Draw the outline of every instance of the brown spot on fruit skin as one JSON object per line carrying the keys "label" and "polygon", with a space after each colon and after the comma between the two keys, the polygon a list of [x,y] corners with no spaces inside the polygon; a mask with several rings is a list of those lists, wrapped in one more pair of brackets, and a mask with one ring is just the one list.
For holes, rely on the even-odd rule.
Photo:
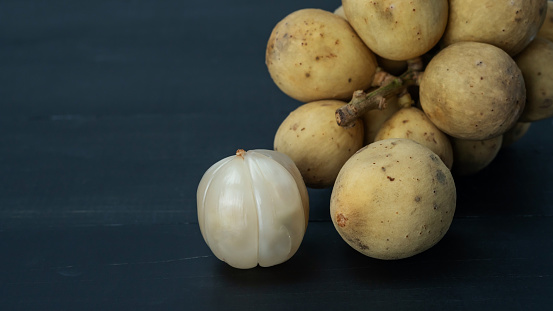
{"label": "brown spot on fruit skin", "polygon": [[337,223],[339,227],[343,227],[342,228],[346,226],[346,221],[347,223],[348,218],[343,215],[341,213],[337,215],[336,220]]}
{"label": "brown spot on fruit skin", "polygon": [[395,178],[388,176],[387,177],[391,182],[395,180]]}
{"label": "brown spot on fruit skin", "polygon": [[420,196],[416,196],[415,199],[416,202],[420,202],[421,201],[421,197]]}
{"label": "brown spot on fruit skin", "polygon": [[369,246],[368,246],[362,242],[359,238],[355,238],[353,239],[348,239],[351,243],[355,244],[360,250],[368,250],[369,248]]}
{"label": "brown spot on fruit skin", "polygon": [[426,137],[426,141],[431,142],[433,142],[437,144],[437,142],[435,138],[435,133],[433,132],[431,132],[430,135],[426,135],[429,133],[424,133],[424,134]]}
{"label": "brown spot on fruit skin", "polygon": [[443,172],[442,170],[437,170],[436,177],[439,183],[441,184],[445,184],[446,182],[446,176]]}
{"label": "brown spot on fruit skin", "polygon": [[544,109],[551,108],[549,107],[553,106],[553,100],[549,98],[548,98],[543,101],[542,105],[540,105],[540,108]]}

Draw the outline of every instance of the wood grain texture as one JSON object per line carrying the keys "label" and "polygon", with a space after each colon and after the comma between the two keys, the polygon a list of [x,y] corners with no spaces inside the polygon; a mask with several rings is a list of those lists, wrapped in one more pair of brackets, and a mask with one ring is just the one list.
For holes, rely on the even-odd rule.
{"label": "wood grain texture", "polygon": [[299,252],[286,263],[270,268],[256,268],[249,270],[237,270],[216,259],[205,245],[196,224],[104,226],[39,229],[29,228],[0,233],[1,248],[10,250],[10,255],[0,258],[3,300],[11,305],[34,309],[78,309],[83,306],[93,309],[108,306],[117,308],[161,305],[175,309],[227,309],[231,310],[264,308],[275,310],[280,308],[313,310],[330,306],[342,306],[358,309],[369,308],[402,309],[452,308],[457,310],[495,308],[510,310],[527,309],[550,301],[553,272],[551,265],[553,242],[542,237],[553,234],[550,219],[507,216],[496,218],[457,218],[451,230],[441,242],[429,251],[401,261],[384,261],[368,258],[350,248],[337,234],[330,222],[311,222]]}

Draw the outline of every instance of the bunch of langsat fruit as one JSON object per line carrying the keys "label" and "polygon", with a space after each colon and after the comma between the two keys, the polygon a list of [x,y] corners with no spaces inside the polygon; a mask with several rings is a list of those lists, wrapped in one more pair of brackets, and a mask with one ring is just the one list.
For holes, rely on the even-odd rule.
{"label": "bunch of langsat fruit", "polygon": [[212,166],[204,176],[198,189],[198,217],[204,240],[218,258],[237,268],[275,265],[288,260],[298,249],[306,229],[309,209],[306,186],[314,188],[333,187],[330,203],[330,215],[335,228],[345,242],[364,255],[385,260],[406,258],[427,250],[441,240],[451,225],[456,207],[456,191],[453,176],[475,174],[491,163],[501,147],[514,143],[524,135],[532,122],[553,116],[553,2],[544,0],[342,0],[342,5],[334,13],[318,9],[302,9],[289,14],[273,28],[266,50],[266,64],[273,81],[287,95],[303,103],[282,122],[274,139],[274,150],[242,150]]}

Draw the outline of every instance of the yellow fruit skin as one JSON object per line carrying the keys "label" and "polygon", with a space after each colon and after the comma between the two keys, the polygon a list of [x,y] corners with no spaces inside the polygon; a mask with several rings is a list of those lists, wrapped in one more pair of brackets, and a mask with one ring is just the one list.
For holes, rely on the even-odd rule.
{"label": "yellow fruit skin", "polygon": [[481,141],[469,140],[465,140],[453,138],[451,140],[455,159],[452,170],[454,174],[464,176],[476,174],[489,165],[490,165],[497,155],[502,145],[503,135],[501,135],[490,139]]}
{"label": "yellow fruit skin", "polygon": [[456,192],[453,178],[449,170],[436,154],[425,147],[409,139],[387,139],[366,146],[349,159],[343,167],[338,176],[332,192],[330,206],[330,215],[336,230],[345,241],[356,250],[369,257],[388,260],[406,258],[427,250],[441,240],[448,230],[452,221],[456,204]]}
{"label": "yellow fruit skin", "polygon": [[400,109],[382,125],[376,136],[375,141],[378,141],[390,138],[407,138],[415,141],[430,149],[437,154],[448,168],[451,169],[453,161],[453,152],[449,138],[436,127],[420,109],[413,107]]}
{"label": "yellow fruit skin", "polygon": [[545,38],[553,42],[553,1],[548,1],[547,6],[547,11],[545,20],[543,24],[538,33],[538,36]]}
{"label": "yellow fruit skin", "polygon": [[553,43],[546,39],[538,37],[524,50],[514,58],[523,75],[526,86],[526,104],[519,121],[526,122],[531,122],[553,117]]}
{"label": "yellow fruit skin", "polygon": [[448,0],[414,0],[408,1],[386,0],[375,1],[357,0],[343,0],[342,3],[347,19],[365,43],[373,52],[386,59],[399,61],[411,59],[422,55],[427,52],[438,43],[446,27],[448,16]]}
{"label": "yellow fruit skin", "polygon": [[523,111],[526,98],[526,90],[522,73],[512,58],[502,50],[490,44],[474,42],[458,42],[440,51],[430,62],[426,68],[420,86],[420,102],[423,110],[429,118],[440,130],[449,135],[460,139],[475,140],[485,140],[501,135],[513,126]]}
{"label": "yellow fruit skin", "polygon": [[293,98],[304,103],[318,100],[331,99],[349,99],[355,90],[366,89],[370,86],[377,66],[375,56],[364,44],[346,20],[333,13],[317,9],[303,9],[292,13],[279,22],[272,31],[266,48],[266,65],[273,80],[282,91]]}
{"label": "yellow fruit skin", "polygon": [[457,42],[466,41],[481,42],[491,44],[502,49],[512,56],[516,55],[521,51],[531,42],[538,32],[545,19],[547,7],[547,0],[449,0],[450,11],[447,28],[443,37],[443,42],[446,46]]}
{"label": "yellow fruit skin", "polygon": [[346,103],[336,100],[322,100],[305,104],[292,111],[289,115],[281,124],[275,136],[274,143],[274,149],[287,155],[292,159],[300,171],[305,183],[311,188],[324,188],[332,186],[343,164],[359,149],[363,146],[363,124],[361,120],[357,120],[354,126],[349,128],[340,127],[336,122],[335,111]]}
{"label": "yellow fruit skin", "polygon": [[365,131],[364,140],[364,145],[367,145],[375,141],[375,138],[382,125],[386,121],[396,112],[401,109],[398,99],[395,95],[394,97],[386,100],[386,107],[383,109],[375,109],[365,112],[361,118],[362,118]]}

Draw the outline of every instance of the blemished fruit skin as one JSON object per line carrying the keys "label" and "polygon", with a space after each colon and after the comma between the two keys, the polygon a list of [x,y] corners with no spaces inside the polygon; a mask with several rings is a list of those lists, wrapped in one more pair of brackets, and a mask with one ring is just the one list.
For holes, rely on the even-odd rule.
{"label": "blemished fruit skin", "polygon": [[383,123],[389,119],[394,113],[401,109],[401,108],[397,95],[386,100],[386,107],[383,109],[373,109],[366,112],[362,115],[363,124],[365,132],[364,137],[364,141],[363,145],[367,145],[375,141],[375,138]]}
{"label": "blemished fruit skin", "polygon": [[284,93],[297,100],[305,103],[318,100],[331,99],[350,99],[354,91],[366,89],[371,85],[377,65],[375,56],[365,45],[346,20],[333,13],[318,9],[302,9],[289,14],[275,26],[268,41],[266,52],[266,64],[271,77],[275,83]]}
{"label": "blemished fruit skin", "polygon": [[553,42],[553,1],[549,0],[547,3],[547,11],[545,20],[543,24],[538,33],[538,36],[545,38]]}
{"label": "blemished fruit skin", "polygon": [[451,140],[455,161],[453,165],[452,171],[454,175],[464,176],[473,175],[479,172],[492,163],[502,146],[503,135],[501,135],[490,139],[481,141],[469,140],[464,140],[453,138]]}
{"label": "blemished fruit skin", "polygon": [[437,154],[448,168],[451,169],[453,161],[453,152],[449,138],[436,127],[428,118],[423,111],[415,107],[408,107],[400,110],[395,113],[382,125],[375,138],[376,141],[392,138],[406,138],[411,139],[425,146]]}
{"label": "blemished fruit skin", "polygon": [[465,41],[481,42],[491,44],[502,49],[512,56],[516,55],[521,51],[531,42],[538,32],[545,19],[547,8],[547,0],[449,0],[449,15],[448,24],[442,41],[445,46],[458,42]]}
{"label": "blemished fruit skin", "polygon": [[363,146],[363,140],[364,132],[362,120],[357,120],[353,126],[349,128],[340,127],[336,122],[335,111],[346,103],[336,100],[322,100],[304,104],[291,112],[278,128],[274,141],[274,149],[287,155],[292,159],[298,168],[307,186],[314,188],[324,188],[332,186],[343,164],[358,150]]}
{"label": "blemished fruit skin", "polygon": [[414,0],[408,1],[386,0],[377,1],[355,0],[343,0],[342,5],[347,19],[365,43],[373,52],[386,59],[399,61],[411,59],[422,55],[427,52],[438,43],[446,28],[448,16],[448,0]]}
{"label": "blemished fruit skin", "polygon": [[553,117],[553,43],[546,39],[538,37],[531,42],[529,46],[515,57],[515,61],[523,74],[527,92],[526,93],[527,98],[524,110],[519,121],[526,122],[531,122]]}
{"label": "blemished fruit skin", "polygon": [[449,229],[456,208],[456,191],[453,178],[449,170],[436,154],[425,147],[409,139],[389,139],[373,143],[360,150],[345,163],[338,176],[332,192],[330,206],[330,215],[336,229],[340,235],[351,247],[367,256],[380,259],[389,260],[406,258],[425,251],[440,241]]}
{"label": "blemished fruit skin", "polygon": [[526,99],[526,91],[525,84],[521,71],[511,57],[501,49],[489,44],[474,42],[457,42],[440,51],[430,62],[426,68],[420,84],[420,102],[423,110],[432,122],[445,133],[453,137],[470,140],[485,140],[501,135],[513,126],[523,111]]}

